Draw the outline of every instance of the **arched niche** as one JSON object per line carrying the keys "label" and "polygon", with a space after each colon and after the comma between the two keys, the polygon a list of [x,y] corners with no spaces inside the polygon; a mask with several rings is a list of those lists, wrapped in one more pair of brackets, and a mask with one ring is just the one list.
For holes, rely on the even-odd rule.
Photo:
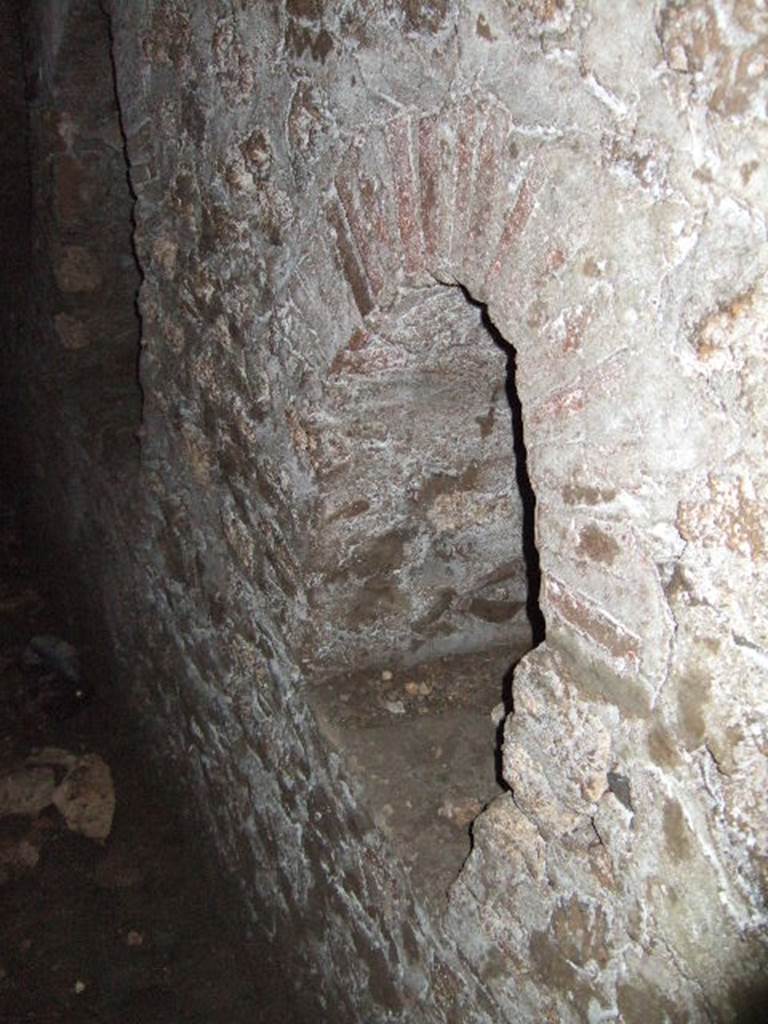
{"label": "arched niche", "polygon": [[[392,835],[427,896],[443,895],[469,850],[469,827],[476,814],[505,787],[500,770],[500,726],[511,705],[510,668],[543,639],[544,621],[538,603],[538,560],[535,545],[535,499],[526,468],[523,409],[515,382],[515,349],[494,324],[485,303],[515,257],[538,183],[537,148],[518,138],[503,108],[469,100],[441,115],[392,121],[354,145],[341,161],[315,240],[293,281],[293,302],[318,336],[319,384],[293,423],[312,471],[315,500],[305,562],[308,604],[300,656],[323,730],[360,778],[376,821]],[[329,306],[322,287],[335,279],[352,301],[350,316],[325,323]]]}

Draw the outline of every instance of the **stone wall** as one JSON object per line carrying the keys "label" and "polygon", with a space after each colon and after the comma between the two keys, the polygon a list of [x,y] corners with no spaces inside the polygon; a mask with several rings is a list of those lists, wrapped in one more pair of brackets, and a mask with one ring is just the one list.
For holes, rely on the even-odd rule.
{"label": "stone wall", "polygon": [[[34,424],[39,451],[59,416],[59,442],[76,479],[97,484],[63,491],[61,519],[94,524],[108,558],[94,581],[131,699],[187,791],[258,924],[279,945],[314,1018],[356,1021],[756,1021],[765,996],[766,856],[766,419],[762,380],[766,337],[766,127],[768,16],[758,2],[586,0],[218,3],[149,0],[109,5],[120,120],[100,92],[75,87],[85,70],[65,44],[100,17],[97,2],[50,3],[39,4],[28,75],[54,96],[51,117],[31,115],[42,242],[53,272],[41,303],[73,371],[65,373],[51,420]],[[373,824],[354,774],[319,732],[308,691],[318,672],[531,641],[524,617],[526,572],[512,438],[502,430],[506,358],[492,337],[514,352],[536,519],[546,639],[516,667],[504,730],[503,774],[507,787],[473,822],[473,847],[442,914],[418,893],[384,832]],[[103,471],[98,448],[81,442],[67,403],[109,393],[98,352],[120,366],[136,338],[87,297],[114,286],[125,301],[137,281],[127,248],[102,221],[106,153],[129,162],[136,256],[141,270],[141,457],[129,515],[107,513],[126,491]],[[79,529],[84,564],[94,565],[96,542]],[[89,238],[105,239],[104,255],[88,263]],[[108,409],[94,406],[93,433],[108,421]],[[107,69],[104,34],[91,66]]]}
{"label": "stone wall", "polygon": [[304,641],[306,668],[315,672],[323,666],[416,662],[439,655],[509,645],[517,634],[524,652],[532,645],[525,612],[527,587],[524,559],[513,543],[522,533],[522,502],[508,475],[515,459],[505,390],[506,356],[483,326],[480,314],[456,288],[437,287],[406,291],[394,309],[387,309],[380,327],[369,316],[365,326],[333,360],[322,392],[294,414],[295,437],[307,455],[319,492],[311,529],[309,606],[311,627]]}
{"label": "stone wall", "polygon": [[118,549],[126,545],[121,516],[131,517],[131,495],[138,478],[141,393],[137,368],[140,325],[136,302],[140,274],[132,248],[132,196],[130,191],[112,67],[109,20],[99,4],[84,0],[65,3],[3,4],[4,16],[16,22],[8,40],[24,44],[24,88],[17,100],[26,99],[26,124],[5,151],[28,158],[31,173],[6,171],[6,180],[19,181],[14,209],[16,239],[4,239],[11,267],[19,268],[15,328],[3,332],[17,422],[9,424],[9,446],[17,462],[13,483],[28,511],[31,547],[47,561],[52,577],[83,577],[83,594],[93,598],[93,620],[103,619],[103,595],[115,591],[110,581],[120,578]]}

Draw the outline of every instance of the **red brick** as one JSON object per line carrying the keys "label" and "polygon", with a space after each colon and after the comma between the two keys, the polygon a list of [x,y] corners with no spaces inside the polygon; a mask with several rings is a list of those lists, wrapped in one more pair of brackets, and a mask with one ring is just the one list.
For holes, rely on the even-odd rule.
{"label": "red brick", "polygon": [[378,262],[384,277],[385,287],[399,277],[404,261],[399,239],[398,214],[392,181],[388,174],[389,159],[384,130],[372,132],[362,151],[358,193],[360,206]]}
{"label": "red brick", "polygon": [[421,212],[421,220],[426,254],[429,261],[433,260],[437,251],[440,222],[440,186],[438,146],[437,135],[438,121],[437,114],[421,119],[417,125],[419,181],[419,193]]}
{"label": "red brick", "polygon": [[550,394],[530,411],[528,415],[530,426],[534,428],[555,420],[561,420],[583,411],[586,403],[586,395],[583,387],[580,382],[560,388]]}
{"label": "red brick", "polygon": [[380,263],[376,256],[374,238],[371,229],[371,202],[369,198],[365,210],[362,194],[359,145],[349,149],[341,161],[342,170],[335,180],[336,189],[365,271],[373,299],[381,292],[384,284],[384,274]]}
{"label": "red brick", "polygon": [[[604,415],[604,411],[627,405],[626,396],[631,389],[627,379],[630,372],[631,354],[626,350],[620,350],[590,366],[588,364],[570,383],[550,390],[544,384],[544,397],[534,405],[529,414],[531,427],[545,433],[563,429],[563,422],[589,409],[592,418]],[[534,381],[541,387],[541,381],[554,383],[558,374],[553,367],[553,356],[558,350],[539,343],[531,352],[525,373],[519,382],[521,386]],[[550,426],[557,422],[561,423],[559,427]],[[620,439],[615,435],[614,440],[618,444]]]}
{"label": "red brick", "polygon": [[394,176],[394,185],[400,237],[405,257],[405,266],[408,274],[416,275],[425,268],[424,249],[420,220],[420,206],[417,191],[411,151],[410,128],[410,120],[406,118],[397,118],[387,125],[387,146],[391,158]]}
{"label": "red brick", "polygon": [[466,244],[465,260],[472,260],[474,276],[484,280],[495,252],[500,233],[498,211],[503,209],[507,201],[506,184],[511,162],[506,148],[509,136],[510,122],[509,116],[503,108],[495,105],[489,112],[476,159],[475,178]]}
{"label": "red brick", "polygon": [[533,174],[522,181],[514,203],[506,216],[504,225],[495,254],[486,276],[485,284],[486,290],[491,291],[505,268],[514,255],[534,207],[536,184],[536,179]]}
{"label": "red brick", "polygon": [[[443,113],[431,119],[425,118],[419,125],[420,192],[425,239],[431,270],[442,277],[452,274],[450,249],[453,215],[455,180],[455,157],[458,127],[455,118],[449,118]],[[429,233],[429,243],[426,242]]]}
{"label": "red brick", "polygon": [[451,246],[451,262],[456,269],[456,273],[460,275],[464,260],[465,239],[470,214],[477,142],[481,129],[481,115],[475,99],[466,100],[455,113],[458,123],[458,133],[455,157],[454,182],[454,197],[452,217]]}
{"label": "red brick", "polygon": [[374,306],[374,301],[370,291],[367,279],[359,260],[346,224],[342,209],[337,202],[331,201],[326,208],[326,216],[334,234],[339,263],[351,290],[361,316],[365,318]]}
{"label": "red brick", "polygon": [[597,606],[582,595],[577,595],[550,577],[546,589],[547,603],[560,617],[577,631],[591,640],[612,656],[629,663],[634,667],[638,667],[640,642],[638,638],[612,619]]}

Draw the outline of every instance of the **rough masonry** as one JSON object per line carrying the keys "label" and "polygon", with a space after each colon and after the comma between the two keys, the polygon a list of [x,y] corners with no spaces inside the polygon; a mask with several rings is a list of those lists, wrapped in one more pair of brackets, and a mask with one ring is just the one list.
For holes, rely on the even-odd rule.
{"label": "rough masonry", "polygon": [[[768,421],[765,401],[768,12],[759,0],[399,0],[228,2],[42,0],[24,19],[31,164],[35,195],[35,308],[24,328],[3,323],[29,417],[22,441],[30,494],[56,496],[37,518],[60,535],[111,638],[125,696],[190,799],[255,922],[279,944],[317,1019],[375,1022],[679,1022],[756,1020],[766,998]],[[472,849],[440,911],[420,896],[341,756],[319,731],[310,691],[317,677],[339,669],[410,665],[444,655],[530,646],[519,497],[505,388],[511,353],[524,426],[547,637],[515,669],[503,732],[503,790],[473,820]],[[139,388],[132,367],[140,336]]]}

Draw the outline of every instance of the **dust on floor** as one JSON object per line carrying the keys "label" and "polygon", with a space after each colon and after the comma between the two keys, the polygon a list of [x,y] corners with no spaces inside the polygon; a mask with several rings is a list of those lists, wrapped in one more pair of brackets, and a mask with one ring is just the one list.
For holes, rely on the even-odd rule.
{"label": "dust on floor", "polygon": [[530,646],[530,637],[524,635],[509,647],[441,657],[410,666],[372,668],[319,679],[310,690],[320,727],[329,742],[343,757],[351,778],[378,827],[388,836],[401,859],[420,898],[439,914],[447,907],[447,894],[471,849],[473,821],[484,807],[507,788],[500,777],[500,725],[508,708],[511,667]]}

